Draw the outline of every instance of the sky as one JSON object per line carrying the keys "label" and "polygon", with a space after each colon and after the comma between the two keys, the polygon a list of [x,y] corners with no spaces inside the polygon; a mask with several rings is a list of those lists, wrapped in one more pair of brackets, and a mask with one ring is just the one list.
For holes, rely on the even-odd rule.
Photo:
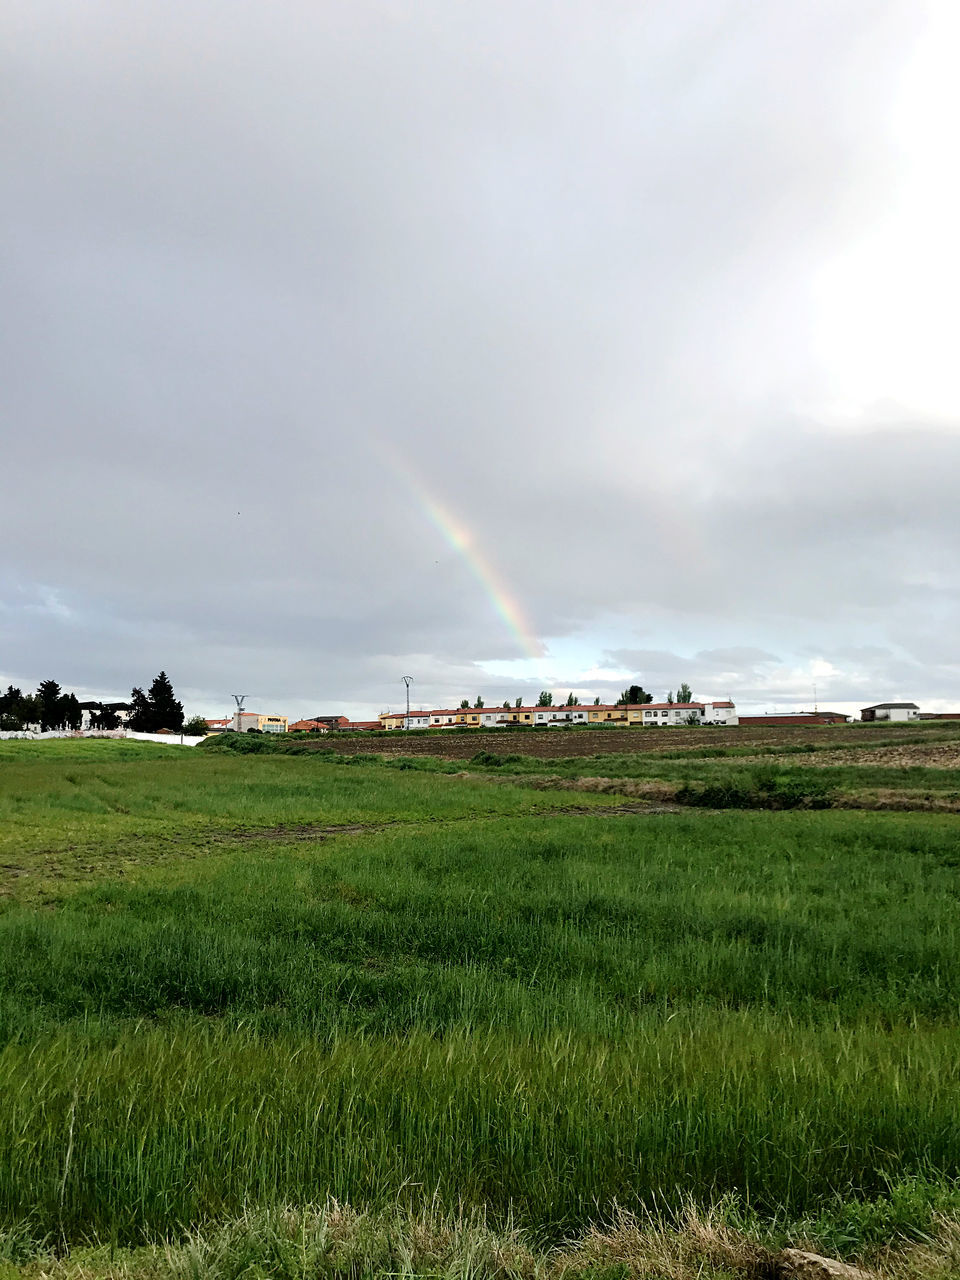
{"label": "sky", "polygon": [[915,700],[926,711],[960,708],[960,177],[956,163],[960,8],[951,0],[633,0],[353,0],[348,4],[214,0],[6,0],[0,21],[0,680],[31,689],[48,677],[86,697],[122,697],[166,669],[189,714],[223,715],[237,691],[263,713],[368,716],[403,705],[403,674],[416,707],[535,698],[540,689],[611,701],[632,682],[660,697],[686,680],[699,698],[733,698],[744,712]]}

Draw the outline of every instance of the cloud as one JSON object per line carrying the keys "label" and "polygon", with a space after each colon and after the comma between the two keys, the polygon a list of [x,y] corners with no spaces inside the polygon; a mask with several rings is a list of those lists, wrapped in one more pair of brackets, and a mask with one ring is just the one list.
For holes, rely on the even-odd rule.
{"label": "cloud", "polygon": [[[881,678],[960,693],[943,641],[960,620],[953,482],[960,460],[960,403],[910,403],[910,379],[844,382],[823,332],[825,299],[854,320],[860,312],[831,265],[856,249],[912,168],[904,158],[926,109],[915,88],[937,24],[924,5],[866,3],[844,14],[828,3],[759,11],[734,3],[516,5],[365,0],[342,9],[288,2],[275,11],[218,2],[38,6],[14,0],[0,18],[9,122],[0,153],[0,233],[10,316],[0,350],[4,538],[0,546],[3,658],[11,673],[121,691],[164,665],[212,711],[238,686],[298,712],[343,704],[353,713],[378,709],[406,669],[428,700],[572,679],[640,642],[662,657],[621,662],[674,684],[688,672],[763,695],[769,663],[805,674],[812,650],[854,682],[860,669],[841,653],[871,643],[891,656]],[[496,606],[424,511],[423,491],[441,499],[548,649],[539,668],[502,676],[503,664],[525,656]]]}

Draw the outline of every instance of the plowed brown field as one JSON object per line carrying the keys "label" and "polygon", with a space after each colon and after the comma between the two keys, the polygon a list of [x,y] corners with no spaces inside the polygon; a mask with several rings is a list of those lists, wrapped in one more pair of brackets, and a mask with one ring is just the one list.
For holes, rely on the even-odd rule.
{"label": "plowed brown field", "polygon": [[[413,732],[403,736],[385,736],[375,733],[363,738],[328,736],[309,744],[319,750],[332,748],[342,754],[424,755],[454,760],[469,759],[480,751],[552,759],[625,752],[702,751],[709,748],[754,746],[759,748],[862,743],[865,748],[896,736],[899,731],[888,726],[845,725],[837,726],[756,726],[721,729],[689,728],[650,729],[634,728],[583,730],[470,731],[435,734]],[[951,737],[950,750],[960,750],[960,732],[939,727],[928,732]],[[836,752],[840,762],[854,763],[850,750]],[[914,726],[904,726],[903,734],[913,739],[918,731]],[[917,749],[928,750],[936,744],[923,744]],[[810,753],[809,760],[820,760],[820,754]],[[915,749],[905,742],[903,749]]]}

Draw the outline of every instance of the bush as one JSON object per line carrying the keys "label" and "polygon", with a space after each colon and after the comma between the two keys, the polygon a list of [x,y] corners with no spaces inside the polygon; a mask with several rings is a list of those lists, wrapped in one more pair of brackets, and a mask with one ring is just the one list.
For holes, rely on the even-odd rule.
{"label": "bush", "polygon": [[757,809],[780,810],[804,808],[809,809],[822,809],[832,807],[833,793],[825,782],[797,779],[770,770],[756,769],[732,775],[720,781],[698,785],[687,783],[678,791],[676,798],[679,803],[700,807],[723,809]]}

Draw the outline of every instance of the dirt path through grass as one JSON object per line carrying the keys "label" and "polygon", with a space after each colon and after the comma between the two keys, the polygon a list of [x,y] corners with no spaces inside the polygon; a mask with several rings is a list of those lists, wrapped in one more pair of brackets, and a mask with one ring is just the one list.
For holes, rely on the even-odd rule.
{"label": "dirt path through grass", "polygon": [[[406,819],[402,818],[353,824],[299,824],[253,829],[238,829],[217,834],[216,840],[219,844],[254,840],[297,841],[320,841],[341,835],[363,834],[401,827],[427,826],[433,828],[483,820],[498,815],[474,815],[464,814],[448,817]],[[544,808],[525,814],[512,814],[511,819],[536,819],[569,815],[601,817],[612,816],[645,816],[680,811],[680,805],[642,801],[638,802],[603,806],[570,804]],[[598,792],[603,790],[599,787],[571,788],[565,785],[557,789],[577,789]],[[497,784],[499,779],[483,779]],[[483,775],[471,775],[475,781]]]}
{"label": "dirt path through grass", "polygon": [[[188,859],[215,852],[221,854],[233,846],[259,842],[288,843],[324,843],[339,836],[362,835],[407,828],[435,829],[460,824],[473,824],[498,817],[496,813],[387,819],[358,823],[301,823],[196,832],[179,832],[151,836],[149,852],[141,846],[125,845],[112,849],[75,846],[59,850],[48,849],[31,854],[31,862],[0,864],[0,899],[18,896],[24,880],[81,883],[102,877],[105,872],[122,878],[128,868],[138,868],[176,855]],[[650,816],[682,811],[678,805],[648,801],[638,801],[607,805],[567,804],[545,807],[509,816],[519,820],[538,820],[557,816],[602,817]],[[572,788],[565,784],[560,789],[602,790],[598,787]],[[483,778],[486,782],[497,786],[502,780]],[[483,775],[470,775],[478,781]]]}

